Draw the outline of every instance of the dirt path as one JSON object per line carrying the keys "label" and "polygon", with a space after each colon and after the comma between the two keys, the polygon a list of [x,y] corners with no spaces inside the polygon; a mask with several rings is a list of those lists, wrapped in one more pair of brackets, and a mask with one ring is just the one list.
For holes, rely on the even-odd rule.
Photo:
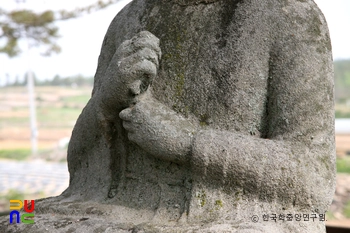
{"label": "dirt path", "polygon": [[346,156],[346,155],[350,156],[350,134],[339,134],[337,135],[336,136],[336,147],[337,155],[340,156]]}

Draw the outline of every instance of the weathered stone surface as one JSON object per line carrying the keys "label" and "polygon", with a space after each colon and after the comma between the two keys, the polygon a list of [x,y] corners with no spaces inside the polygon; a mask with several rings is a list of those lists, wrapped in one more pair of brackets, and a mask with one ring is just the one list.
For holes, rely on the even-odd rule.
{"label": "weathered stone surface", "polygon": [[[206,1],[192,0],[134,0],[119,13],[110,25],[102,46],[92,97],[77,121],[68,150],[70,186],[61,196],[41,201],[38,205],[36,225],[26,227],[26,232],[45,232],[46,227],[52,232],[128,232],[325,232],[324,221],[309,221],[263,220],[263,214],[323,214],[330,205],[335,187],[335,160],[334,137],[333,87],[331,47],[327,26],[323,15],[312,0],[295,1],[265,0]],[[11,226],[8,231],[24,228]],[[89,219],[79,222],[84,217]]]}

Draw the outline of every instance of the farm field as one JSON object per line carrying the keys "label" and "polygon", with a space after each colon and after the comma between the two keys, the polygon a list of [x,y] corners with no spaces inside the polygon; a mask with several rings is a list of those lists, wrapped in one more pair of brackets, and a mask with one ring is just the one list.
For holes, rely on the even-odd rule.
{"label": "farm field", "polygon": [[[39,151],[45,151],[54,149],[58,146],[60,141],[65,140],[70,137],[71,132],[80,113],[90,98],[92,87],[81,87],[77,88],[48,86],[50,87],[36,87],[36,104],[38,135],[38,147]],[[0,89],[0,155],[6,151],[16,150],[29,151],[31,146],[30,141],[30,128],[28,92],[26,87],[4,87]]]}
{"label": "farm field", "polygon": [[339,157],[350,156],[350,134],[337,134],[336,137],[336,150],[337,154]]}

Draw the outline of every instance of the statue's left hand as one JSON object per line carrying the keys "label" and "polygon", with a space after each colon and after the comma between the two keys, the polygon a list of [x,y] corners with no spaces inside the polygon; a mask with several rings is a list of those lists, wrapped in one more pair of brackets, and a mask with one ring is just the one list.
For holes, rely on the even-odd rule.
{"label": "statue's left hand", "polygon": [[190,123],[187,119],[178,114],[153,98],[148,93],[147,97],[143,98],[135,105],[121,111],[119,115],[123,122],[123,126],[127,131],[129,140],[135,143],[143,149],[158,158],[181,164],[188,163],[195,129],[194,125]]}

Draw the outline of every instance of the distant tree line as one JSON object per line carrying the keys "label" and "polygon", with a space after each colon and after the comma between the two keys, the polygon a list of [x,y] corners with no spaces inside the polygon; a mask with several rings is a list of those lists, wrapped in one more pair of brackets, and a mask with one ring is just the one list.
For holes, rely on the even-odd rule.
{"label": "distant tree line", "polygon": [[[93,84],[93,77],[85,77],[81,75],[77,75],[68,77],[62,77],[58,75],[54,76],[54,78],[50,80],[39,80],[34,74],[34,81],[36,86],[70,86],[75,87],[88,86],[92,86]],[[7,83],[6,86],[26,86],[27,84],[27,79],[26,74],[24,78],[22,78],[16,77],[15,81],[11,83]]]}
{"label": "distant tree line", "polygon": [[334,62],[334,72],[335,84],[336,94],[335,92],[337,102],[345,102],[350,100],[350,59],[346,59],[348,60],[339,60]]}
{"label": "distant tree line", "polygon": [[[346,102],[350,100],[350,59],[345,60],[340,60],[334,61],[334,73],[335,85],[336,93],[335,91],[336,102],[342,103]],[[93,77],[86,77],[79,75],[68,77],[63,77],[56,75],[53,79],[49,80],[38,80],[35,76],[35,85],[40,86],[85,86],[83,85],[89,86],[93,86]],[[14,82],[7,82],[6,86],[22,86],[26,85],[26,77],[23,78],[17,77]]]}

